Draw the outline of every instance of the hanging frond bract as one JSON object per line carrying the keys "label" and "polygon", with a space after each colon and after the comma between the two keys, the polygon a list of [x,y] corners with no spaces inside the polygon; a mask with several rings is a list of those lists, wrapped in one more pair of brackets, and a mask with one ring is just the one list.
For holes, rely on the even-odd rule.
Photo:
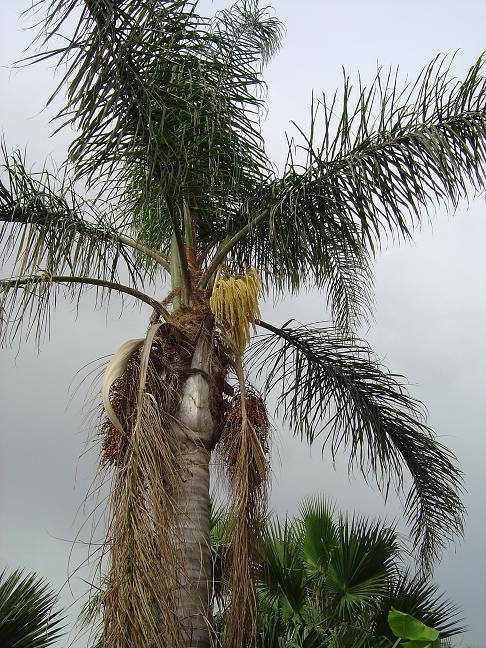
{"label": "hanging frond bract", "polygon": [[261,280],[258,271],[254,268],[246,268],[243,273],[235,276],[221,276],[219,272],[210,299],[210,306],[217,323],[224,326],[240,351],[243,352],[250,339],[250,326],[255,327],[255,322],[260,316],[258,300],[262,290]]}
{"label": "hanging frond bract", "polygon": [[123,434],[123,428],[121,423],[112,406],[110,396],[110,392],[116,380],[120,378],[124,373],[128,365],[130,359],[136,351],[143,346],[144,338],[126,341],[114,354],[107,367],[103,378],[102,395],[103,405],[107,416],[114,428]]}

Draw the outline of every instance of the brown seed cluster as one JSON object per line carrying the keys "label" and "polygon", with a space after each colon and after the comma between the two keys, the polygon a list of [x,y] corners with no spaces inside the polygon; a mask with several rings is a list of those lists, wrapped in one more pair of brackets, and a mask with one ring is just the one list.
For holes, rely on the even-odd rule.
{"label": "brown seed cluster", "polygon": [[[230,475],[236,471],[242,445],[242,435],[250,430],[243,430],[243,419],[241,403],[241,394],[239,393],[233,397],[228,408],[226,420],[220,441],[220,447],[226,467]],[[251,426],[265,456],[269,454],[269,438],[270,426],[266,404],[262,398],[252,386],[245,386],[246,396],[245,400],[248,425]],[[260,471],[256,465],[252,472],[251,479],[256,485],[261,480]]]}
{"label": "brown seed cluster", "polygon": [[[184,331],[181,327],[182,321],[177,325],[168,322],[161,325],[152,345],[145,387],[145,391],[153,396],[162,415],[170,417],[175,414],[179,405],[184,381],[191,371],[191,362],[194,349],[194,340],[201,327],[201,321],[207,314],[199,304],[196,315],[180,314],[181,319],[187,318],[190,325],[185,324]],[[131,431],[135,422],[140,370],[140,353],[138,349],[129,361],[124,374],[113,383],[110,392],[110,402],[124,430],[123,434],[106,418],[101,426],[100,434],[102,438],[101,465],[119,465],[123,460],[129,446]],[[228,364],[228,359],[225,348],[220,339],[214,336],[210,367],[211,401],[211,409],[215,422],[222,418],[224,410],[223,393]]]}
{"label": "brown seed cluster", "polygon": [[117,417],[123,426],[124,433],[120,432],[107,417],[101,426],[100,433],[102,438],[101,459],[101,466],[116,465],[122,461],[127,451],[136,396],[136,388],[138,383],[139,373],[140,353],[136,352],[129,361],[124,374],[113,383],[110,392],[110,401]]}
{"label": "brown seed cluster", "polygon": [[[183,376],[187,371],[192,356],[193,346],[177,327],[171,324],[163,324],[153,342],[145,386],[145,391],[154,397],[161,412],[169,414],[174,413],[179,403]],[[125,432],[121,432],[107,419],[103,422],[100,432],[102,438],[101,465],[118,465],[125,457],[136,415],[136,405],[139,386],[140,364],[140,352],[138,349],[131,358],[123,375],[115,381],[110,390],[110,402]]]}

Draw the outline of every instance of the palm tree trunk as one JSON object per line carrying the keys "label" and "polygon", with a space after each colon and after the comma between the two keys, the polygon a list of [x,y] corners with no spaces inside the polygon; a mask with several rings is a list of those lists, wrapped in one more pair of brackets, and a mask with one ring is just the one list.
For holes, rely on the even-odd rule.
{"label": "palm tree trunk", "polygon": [[180,517],[179,523],[182,561],[179,579],[178,615],[181,628],[184,648],[209,648],[209,624],[211,620],[211,560],[209,538],[209,453],[205,448],[193,445],[192,449],[188,447],[183,457],[187,473],[187,479],[180,494],[178,510]]}
{"label": "palm tree trunk", "polygon": [[183,634],[184,648],[210,648],[209,625],[211,621],[211,560],[209,534],[210,503],[209,494],[209,461],[214,431],[214,422],[210,407],[210,388],[208,384],[208,353],[207,334],[202,332],[194,352],[191,369],[197,372],[189,376],[184,384],[182,399],[178,414],[175,432],[179,440],[184,472],[183,484],[178,495],[178,510],[182,560],[179,588],[178,615]]}

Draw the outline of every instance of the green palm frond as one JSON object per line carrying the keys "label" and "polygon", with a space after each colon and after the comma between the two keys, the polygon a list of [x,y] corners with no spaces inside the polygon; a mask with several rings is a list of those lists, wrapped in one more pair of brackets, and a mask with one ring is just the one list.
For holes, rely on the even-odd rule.
{"label": "green palm frond", "polygon": [[304,583],[305,576],[297,531],[290,522],[280,523],[276,520],[268,521],[260,556],[261,572],[259,586],[259,592],[265,607],[278,613],[279,616],[287,621],[299,618],[305,604],[306,594]]}
{"label": "green palm frond", "polygon": [[83,290],[88,286],[95,286],[97,290],[97,299],[109,298],[113,292],[131,296],[151,306],[157,315],[168,321],[169,314],[162,304],[148,295],[136,289],[119,283],[88,277],[66,275],[62,276],[43,272],[36,275],[24,276],[7,279],[0,279],[0,346],[4,344],[12,344],[16,337],[29,338],[33,333],[39,346],[49,329],[51,309],[56,305],[57,297],[61,292],[69,301],[77,303]]}
{"label": "green palm frond", "polygon": [[[56,59],[68,67],[57,92],[67,84],[67,104],[58,117],[63,120],[62,126],[74,123],[81,129],[70,150],[70,156],[89,178],[103,170],[107,173],[118,167],[121,160],[128,157],[152,140],[156,149],[159,141],[155,136],[161,129],[164,116],[156,115],[154,106],[158,91],[157,82],[165,81],[165,88],[171,79],[173,68],[188,54],[187,67],[189,71],[193,57],[191,50],[197,50],[200,43],[199,17],[194,14],[194,4],[179,1],[165,2],[124,0],[114,3],[104,0],[61,0],[55,3],[48,0],[42,3],[48,9],[44,29],[47,36],[44,41],[47,46],[54,37],[65,37],[69,17],[74,23],[74,31],[65,39],[66,45],[35,56],[34,60]],[[163,112],[165,103],[161,102],[157,109]]]}
{"label": "green palm frond", "polygon": [[297,525],[306,573],[305,588],[315,593],[321,612],[321,617],[326,617],[329,623],[335,623],[339,620],[349,622],[369,615],[387,589],[387,584],[399,551],[395,530],[378,521],[374,522],[358,517],[349,518],[341,515],[335,520],[333,508],[323,497],[313,497],[304,501],[300,508],[301,517]]}
{"label": "green palm frond", "polygon": [[[444,639],[462,631],[457,608],[423,575],[410,576],[403,568],[402,548],[395,528],[382,522],[355,515],[351,517],[335,511],[333,506],[321,495],[305,499],[299,508],[299,517],[280,523],[274,517],[267,520],[266,531],[256,559],[259,572],[260,632],[258,646],[262,648],[354,648],[361,646],[368,648],[385,648],[391,646],[387,617],[392,606],[411,614],[424,623],[437,628]],[[221,509],[217,509],[211,519],[213,556],[218,554],[224,532],[225,516]],[[227,622],[224,613],[216,616],[222,630]]]}
{"label": "green palm frond", "polygon": [[400,91],[397,76],[380,72],[370,88],[361,87],[355,95],[349,77],[345,80],[340,113],[337,95],[329,102],[326,98],[312,108],[310,134],[305,136],[302,128],[304,161],[295,160],[292,148],[282,178],[267,179],[253,192],[250,200],[231,213],[224,233],[219,242],[221,251],[237,264],[255,265],[279,293],[287,289],[294,291],[309,285],[327,286],[335,319],[339,323],[347,322],[369,304],[369,259],[385,236],[409,238],[413,227],[435,204],[444,203],[454,207],[470,188],[479,191],[484,188],[486,161],[486,85],[482,56],[461,83],[453,79],[444,59],[438,58],[426,67],[416,82]]}
{"label": "green palm frond", "polygon": [[[12,341],[19,333],[35,331],[38,342],[49,325],[49,311],[55,304],[55,296],[59,283],[69,283],[69,296],[75,303],[86,284],[98,285],[97,297],[101,300],[108,297],[111,289],[120,290],[146,301],[146,296],[136,288],[146,280],[149,284],[155,279],[157,270],[168,265],[164,255],[127,236],[123,229],[96,211],[90,202],[80,199],[68,177],[57,180],[48,171],[28,173],[21,155],[17,152],[10,156],[4,151],[4,180],[0,181],[0,261],[8,267],[12,278],[0,280],[0,306],[2,313],[2,339]],[[121,275],[129,283],[128,287],[120,283]],[[156,266],[151,266],[143,259],[151,259]]]}
{"label": "green palm frond", "polygon": [[339,540],[338,528],[333,516],[334,508],[324,499],[320,497],[312,497],[304,500],[298,510],[301,516],[302,534],[301,546],[307,573],[313,581],[317,581],[326,574],[331,554],[338,544]]}
{"label": "green palm frond", "polygon": [[210,523],[210,539],[212,559],[212,576],[213,600],[221,612],[225,608],[227,592],[225,590],[224,576],[227,559],[228,547],[226,543],[227,528],[229,523],[228,512],[223,506],[215,506],[213,501],[211,504]]}
{"label": "green palm frond", "polygon": [[326,590],[330,596],[330,605],[335,616],[344,620],[352,621],[360,612],[378,605],[381,597],[385,592],[390,569],[397,554],[397,541],[395,531],[377,522],[371,524],[364,520],[355,519],[351,520],[344,518],[339,521],[339,540],[336,547],[331,553],[325,581]]}
{"label": "green palm frond", "polygon": [[439,630],[441,639],[460,634],[466,630],[465,626],[461,625],[463,620],[460,616],[460,609],[443,594],[436,585],[419,576],[411,576],[407,571],[390,580],[387,591],[383,597],[381,612],[373,619],[375,634],[391,636],[387,620],[387,613],[392,607],[416,617],[425,624]]}
{"label": "green palm frond", "polygon": [[365,478],[374,473],[378,485],[386,491],[392,482],[401,490],[404,464],[412,478],[412,485],[405,503],[406,514],[411,525],[414,542],[419,547],[423,566],[429,567],[441,548],[463,531],[463,508],[459,495],[462,489],[462,476],[454,462],[451,452],[436,440],[425,424],[420,404],[408,395],[399,378],[385,371],[371,355],[369,348],[354,338],[344,337],[334,328],[286,327],[279,329],[261,322],[273,334],[262,337],[252,346],[251,359],[265,367],[267,391],[276,388],[280,390],[279,402],[281,410],[294,432],[312,443],[320,434],[324,446],[329,445],[333,457],[341,450],[349,450],[349,469],[358,466]]}
{"label": "green palm frond", "polygon": [[46,648],[51,645],[61,636],[62,626],[61,612],[54,609],[56,599],[45,582],[34,574],[24,575],[22,570],[18,570],[7,576],[4,570],[0,575],[0,645],[4,648]]}
{"label": "green palm frond", "polygon": [[243,82],[244,76],[240,74],[242,65],[248,69],[246,73],[250,78],[255,70],[259,71],[279,50],[281,41],[282,27],[280,21],[268,13],[268,7],[260,7],[258,0],[239,0],[233,4],[229,10],[223,10],[217,13],[212,25],[213,32],[224,36],[223,40],[226,44],[225,52],[222,58],[224,65],[221,71],[221,78],[227,84],[234,79],[235,71],[240,71],[239,81]]}
{"label": "green palm frond", "polygon": [[88,629],[88,636],[86,640],[87,648],[102,648],[103,643],[102,634],[102,625],[105,590],[94,586],[90,583],[90,590],[87,599],[82,606],[78,616],[77,623],[79,627],[79,634],[83,633]]}
{"label": "green palm frond", "polygon": [[[349,78],[345,77],[341,115],[336,117],[336,96],[331,103],[324,98],[313,119],[310,138],[306,138],[307,162],[303,174],[298,165],[289,164],[283,179],[283,188],[291,187],[289,198],[296,193],[304,194],[308,201],[317,200],[321,206],[323,218],[329,212],[342,215],[358,224],[361,237],[372,250],[387,231],[391,236],[409,237],[413,221],[418,222],[422,211],[427,213],[433,203],[457,204],[459,198],[466,195],[469,183],[476,190],[483,190],[486,165],[486,121],[485,114],[486,100],[485,59],[483,55],[469,71],[463,83],[453,79],[445,57],[437,57],[423,71],[415,83],[399,91],[397,75],[380,72],[370,88],[360,88],[356,99]],[[313,140],[320,129],[317,121],[321,115],[324,136],[320,145]]]}
{"label": "green palm frond", "polygon": [[[322,214],[315,199],[303,195],[295,196],[296,202],[286,206],[282,204],[263,211],[255,226],[248,227],[244,237],[229,250],[228,262],[238,267],[253,266],[258,268],[267,288],[279,295],[286,291],[297,292],[303,288],[317,287],[325,290],[332,315],[337,324],[346,330],[367,317],[371,309],[372,291],[371,258],[360,239],[359,231],[355,223],[339,214]],[[249,206],[248,219],[252,218],[255,210]],[[262,202],[268,199],[262,196]]]}
{"label": "green palm frond", "polygon": [[117,271],[117,257],[123,257],[124,251],[118,243],[113,228],[107,223],[84,217],[87,207],[78,197],[68,179],[59,182],[47,171],[36,174],[29,174],[19,153],[10,156],[4,152],[4,166],[6,181],[0,183],[0,206],[2,257],[3,263],[13,260],[13,274],[29,274],[42,268],[62,274],[66,270],[86,275],[93,265],[102,277],[113,279]]}
{"label": "green palm frond", "polygon": [[61,275],[67,271],[72,274],[92,276],[102,279],[115,281],[120,273],[127,273],[133,285],[146,278],[146,273],[133,257],[134,250],[151,258],[161,267],[168,268],[168,261],[164,255],[130,238],[116,221],[99,212],[91,201],[83,200],[76,191],[72,182],[66,173],[59,179],[46,170],[36,173],[28,173],[21,153],[8,154],[2,145],[4,180],[0,180],[0,260],[4,263],[13,261],[12,274],[26,274],[43,270]]}
{"label": "green palm frond", "polygon": [[77,23],[65,46],[37,56],[36,60],[52,57],[67,64],[67,72],[60,86],[68,88],[68,104],[59,116],[64,125],[75,124],[80,132],[70,149],[70,156],[76,163],[79,174],[97,182],[102,171],[105,179],[114,172],[117,191],[122,179],[137,179],[136,186],[144,185],[136,203],[141,209],[155,185],[163,199],[189,194],[194,197],[230,200],[245,187],[248,193],[248,178],[260,177],[262,168],[268,167],[259,129],[261,102],[255,90],[262,86],[261,64],[279,46],[280,24],[251,1],[237,2],[232,9],[221,13],[212,21],[196,14],[196,2],[141,0],[123,0],[114,4],[107,0],[55,2],[44,0],[48,7],[47,31],[50,39],[61,34],[68,15],[77,13]]}
{"label": "green palm frond", "polygon": [[390,648],[389,642],[378,637],[370,636],[370,632],[366,629],[354,627],[348,624],[343,624],[331,630],[325,642],[321,644],[322,648]]}

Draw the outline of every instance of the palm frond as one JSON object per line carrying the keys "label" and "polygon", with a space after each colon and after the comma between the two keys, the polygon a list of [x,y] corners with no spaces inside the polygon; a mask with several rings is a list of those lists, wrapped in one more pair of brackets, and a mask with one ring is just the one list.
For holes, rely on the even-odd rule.
{"label": "palm frond", "polygon": [[77,303],[85,286],[97,286],[97,299],[105,297],[105,292],[109,295],[114,292],[129,295],[151,306],[156,316],[168,321],[170,317],[168,312],[162,304],[144,293],[128,286],[114,282],[106,281],[89,277],[65,276],[53,275],[45,272],[34,275],[4,279],[0,279],[0,344],[12,344],[17,337],[29,338],[31,334],[35,334],[36,341],[39,347],[45,335],[49,333],[51,309],[56,305],[58,294],[63,290],[63,296],[69,300]]}
{"label": "palm frond", "polygon": [[385,593],[390,568],[397,553],[397,541],[394,529],[388,528],[379,522],[369,524],[366,520],[342,518],[339,523],[339,539],[336,547],[331,553],[325,581],[325,587],[330,597],[331,608],[337,617],[349,621],[358,616],[358,612],[378,605],[379,598]]}
{"label": "palm frond", "polygon": [[480,57],[461,83],[452,78],[445,59],[438,58],[425,68],[416,82],[400,91],[397,76],[381,72],[370,88],[360,87],[355,96],[349,78],[345,77],[341,112],[337,96],[312,105],[310,135],[300,130],[305,161],[296,158],[292,141],[287,165],[281,178],[268,178],[254,189],[250,199],[232,212],[219,242],[225,254],[238,265],[254,265],[279,292],[288,289],[296,291],[309,285],[327,286],[335,319],[341,325],[369,304],[369,259],[385,236],[408,238],[414,226],[436,204],[443,203],[455,207],[470,188],[477,191],[484,189],[486,161],[486,83],[484,75],[484,57]]}
{"label": "palm frond", "polygon": [[354,338],[344,337],[334,328],[285,327],[280,329],[261,322],[272,334],[263,337],[253,345],[251,358],[265,368],[267,391],[278,387],[280,409],[294,432],[312,443],[321,434],[324,446],[329,445],[333,458],[341,450],[349,450],[349,469],[358,466],[365,478],[373,473],[379,487],[387,492],[391,483],[401,490],[403,486],[403,463],[413,479],[405,504],[405,511],[411,526],[414,542],[419,548],[423,566],[429,567],[441,548],[463,530],[463,508],[459,495],[462,489],[462,474],[455,464],[451,452],[436,440],[425,422],[420,404],[408,395],[399,377],[388,373],[372,356],[368,347]]}
{"label": "palm frond", "polygon": [[208,264],[201,283],[205,284],[223,261],[236,269],[252,266],[259,268],[265,288],[279,295],[286,291],[297,292],[303,288],[317,287],[326,290],[328,303],[335,322],[346,330],[367,317],[371,309],[373,283],[370,264],[371,258],[365,246],[360,239],[359,228],[352,220],[330,214],[323,215],[314,197],[307,200],[305,195],[295,195],[296,202],[285,206],[273,195],[274,188],[267,184],[254,187],[250,201],[235,210],[229,210],[224,230],[213,227],[211,243],[215,246],[214,253]]}
{"label": "palm frond", "polygon": [[227,530],[229,523],[229,518],[228,511],[222,506],[215,506],[212,501],[210,519],[210,537],[212,560],[212,570],[213,600],[221,613],[225,606],[227,593],[225,590],[224,576],[228,550],[228,546],[226,540]]}
{"label": "palm frond", "polygon": [[230,522],[228,530],[229,548],[226,576],[231,595],[231,601],[228,611],[228,624],[225,645],[229,648],[238,648],[243,645],[251,647],[255,645],[258,626],[258,605],[254,559],[255,552],[261,541],[261,534],[266,512],[269,469],[267,456],[269,448],[268,442],[270,426],[265,403],[252,387],[245,384],[241,358],[233,342],[227,338],[234,352],[233,363],[238,379],[239,391],[233,398],[226,412],[226,419],[219,443],[222,461],[228,479]]}
{"label": "palm frond", "polygon": [[306,569],[312,580],[316,581],[326,573],[332,551],[337,547],[339,539],[337,526],[333,517],[334,507],[327,501],[320,497],[310,497],[305,499],[299,508],[302,527],[301,533],[302,537],[301,546]]}
{"label": "palm frond", "polygon": [[56,598],[45,582],[34,574],[24,575],[20,569],[7,576],[4,570],[0,575],[0,645],[13,648],[46,648],[51,645],[61,636],[62,626],[61,612],[54,609]]}
{"label": "palm frond", "polygon": [[68,66],[60,87],[67,87],[68,103],[59,116],[64,125],[74,123],[80,132],[69,151],[79,173],[91,182],[110,179],[112,190],[123,193],[124,180],[131,182],[130,206],[143,210],[146,203],[154,200],[153,188],[162,201],[190,195],[197,204],[199,195],[218,201],[230,201],[245,188],[249,192],[249,179],[259,177],[268,164],[263,148],[258,119],[261,103],[254,89],[261,87],[261,63],[276,49],[280,31],[279,23],[251,1],[243,0],[211,21],[195,13],[197,2],[142,0],[123,0],[114,4],[106,0],[63,0],[59,1],[45,0],[48,9],[46,42],[63,33],[69,14],[77,17],[73,33],[66,36],[66,45],[38,55],[34,61],[52,57]]}
{"label": "palm frond", "polygon": [[77,192],[66,170],[59,178],[46,170],[35,173],[28,172],[22,155],[18,151],[10,155],[2,143],[3,165],[5,183],[0,180],[0,238],[1,250],[0,261],[5,262],[14,259],[14,270],[20,274],[35,271],[42,267],[48,271],[61,273],[67,268],[74,274],[86,274],[112,280],[118,276],[122,265],[133,283],[144,278],[146,273],[132,256],[135,251],[157,262],[158,267],[168,268],[168,259],[161,253],[127,236],[125,228],[107,215],[99,212],[92,201],[83,200]]}
{"label": "palm frond", "polygon": [[[69,296],[75,303],[86,284],[98,285],[97,297],[101,300],[107,297],[111,289],[120,290],[145,300],[143,294],[136,287],[147,278],[150,283],[155,276],[155,269],[141,259],[151,259],[158,269],[167,266],[167,259],[160,253],[128,237],[120,227],[97,212],[90,203],[79,198],[67,175],[58,181],[47,171],[32,174],[27,172],[22,156],[18,153],[9,156],[4,149],[4,161],[5,181],[0,181],[0,261],[9,268],[12,277],[1,281],[2,296],[1,301],[3,320],[10,322],[9,332],[3,327],[3,339],[12,341],[18,333],[35,331],[38,342],[49,324],[49,311],[55,304],[55,295],[61,282],[69,283]],[[129,286],[120,283],[121,276],[128,280]]]}
{"label": "palm frond", "polygon": [[303,561],[296,530],[288,520],[282,524],[275,520],[269,520],[267,526],[262,545],[260,558],[261,570],[259,586],[259,593],[265,607],[287,622],[295,618],[299,619],[301,613],[305,605],[306,597],[306,592],[304,584],[305,576]]}
{"label": "palm frond", "polygon": [[278,51],[280,47],[282,28],[280,21],[268,13],[268,7],[260,7],[258,0],[239,0],[233,4],[229,10],[223,10],[217,13],[212,26],[213,31],[220,34],[224,34],[224,40],[227,44],[227,48],[222,58],[225,64],[221,75],[228,83],[233,77],[234,69],[240,65],[242,61],[250,70],[261,69]]}
{"label": "palm frond", "polygon": [[370,632],[366,629],[353,627],[348,624],[344,624],[332,629],[324,644],[320,644],[326,648],[389,648],[389,642],[378,637],[371,637]]}
{"label": "palm frond", "polygon": [[[284,174],[281,191],[284,201],[304,195],[308,201],[318,201],[324,218],[328,213],[338,214],[358,224],[361,237],[372,251],[387,231],[391,236],[408,237],[414,222],[420,221],[422,211],[427,213],[433,203],[457,204],[459,198],[466,196],[469,184],[477,191],[484,189],[486,161],[486,80],[484,76],[485,59],[482,55],[461,82],[452,78],[446,57],[437,57],[424,69],[415,83],[399,91],[397,74],[379,72],[371,88],[360,87],[357,98],[353,98],[352,82],[345,76],[341,116],[336,116],[336,96],[330,103],[325,97],[313,116],[311,132],[303,147],[308,155],[304,170],[291,160]],[[319,129],[318,117],[322,117],[323,139],[319,145],[314,140]]]}
{"label": "palm frond", "polygon": [[[360,239],[359,230],[353,221],[338,214],[323,214],[315,197],[308,197],[304,193],[292,197],[286,205],[281,204],[262,212],[254,226],[248,226],[244,236],[228,252],[227,262],[238,267],[252,265],[259,269],[266,288],[279,295],[286,291],[297,292],[304,288],[316,287],[325,290],[331,313],[336,323],[344,329],[352,328],[362,320],[366,320],[371,309],[372,291],[371,259]],[[248,215],[251,224],[254,211],[250,207]]]}
{"label": "palm frond", "polygon": [[461,625],[463,620],[460,616],[461,610],[443,594],[435,584],[431,583],[419,575],[412,576],[407,572],[405,572],[390,580],[387,591],[383,597],[380,613],[374,619],[373,623],[376,634],[387,635],[391,638],[387,618],[388,612],[392,607],[416,617],[425,624],[439,630],[441,639],[460,634],[466,630],[465,626]]}
{"label": "palm frond", "polygon": [[[177,494],[183,478],[183,460],[174,439],[173,416],[180,398],[180,384],[177,389],[170,379],[163,380],[154,365],[156,356],[163,353],[164,335],[169,325],[155,324],[150,327],[141,349],[132,344],[132,354],[124,372],[112,386],[113,408],[124,434],[113,435],[114,427],[109,418],[103,428],[104,439],[102,461],[105,467],[114,464],[114,487],[111,494],[107,547],[111,558],[103,600],[104,607],[102,645],[108,647],[124,645],[165,647],[170,645],[178,648],[183,645],[180,623],[177,617],[177,592],[182,574],[178,520]],[[160,578],[160,565],[168,566],[164,578]]]}
{"label": "palm frond", "polygon": [[90,583],[90,589],[87,598],[83,604],[77,618],[76,624],[79,628],[79,635],[84,634],[87,630],[88,634],[86,641],[87,648],[102,648],[102,634],[103,618],[105,590]]}
{"label": "palm frond", "polygon": [[[380,521],[335,512],[333,507],[322,495],[304,499],[298,517],[280,522],[274,518],[268,518],[265,533],[256,558],[259,569],[260,636],[258,646],[262,648],[311,648],[348,648],[360,646],[385,648],[393,643],[387,620],[391,607],[402,610],[440,631],[442,640],[463,631],[457,616],[457,608],[423,575],[410,576],[402,567],[402,547],[395,528]],[[218,525],[224,525],[224,516],[217,511],[213,521],[217,543],[212,554],[219,554],[224,531]],[[224,612],[218,615],[219,626],[222,630],[229,621]]]}

